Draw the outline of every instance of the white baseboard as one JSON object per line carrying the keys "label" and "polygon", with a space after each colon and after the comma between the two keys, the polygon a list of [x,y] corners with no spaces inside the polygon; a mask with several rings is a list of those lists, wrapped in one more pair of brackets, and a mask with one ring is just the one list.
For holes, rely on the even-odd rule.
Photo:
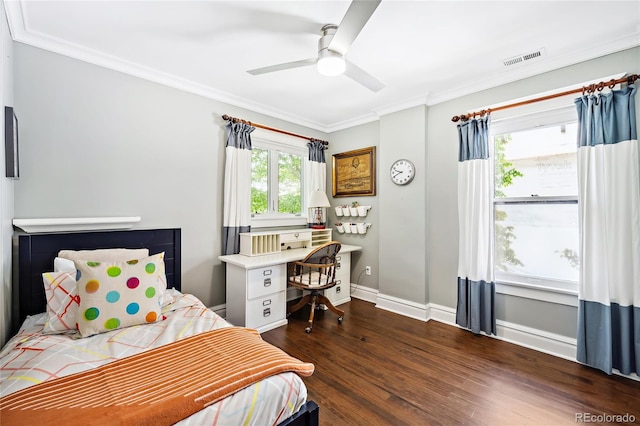
{"label": "white baseboard", "polygon": [[426,322],[429,320],[429,309],[427,305],[421,304],[414,302],[383,294],[378,293],[378,297],[376,302],[376,307]]}
{"label": "white baseboard", "polygon": [[350,293],[352,298],[357,298],[375,304],[378,296],[378,290],[351,283],[351,289]]}

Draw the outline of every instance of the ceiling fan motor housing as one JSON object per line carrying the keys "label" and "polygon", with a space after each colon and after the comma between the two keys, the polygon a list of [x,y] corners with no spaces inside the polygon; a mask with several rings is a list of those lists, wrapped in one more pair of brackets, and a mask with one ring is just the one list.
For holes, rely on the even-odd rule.
{"label": "ceiling fan motor housing", "polygon": [[322,52],[327,50],[330,43],[338,28],[338,26],[334,24],[328,24],[321,27],[322,35],[318,42],[318,50],[319,58]]}

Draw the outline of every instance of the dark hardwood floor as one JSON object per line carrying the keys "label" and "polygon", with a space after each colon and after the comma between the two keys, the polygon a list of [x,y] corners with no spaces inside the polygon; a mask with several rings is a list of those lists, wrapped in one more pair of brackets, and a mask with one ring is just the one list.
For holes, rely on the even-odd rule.
{"label": "dark hardwood floor", "polygon": [[[576,416],[593,421],[604,420],[628,420],[633,415],[636,424],[640,424],[640,382],[617,376],[609,376],[597,370],[576,363],[488,337],[476,336],[466,331],[434,321],[422,322],[376,308],[370,303],[355,299],[339,308],[346,310],[344,322],[338,326],[336,315],[329,311],[317,312],[312,334],[306,334],[304,330],[310,308],[304,308],[291,316],[287,325],[262,334],[264,339],[298,358],[315,364],[315,374],[305,379],[309,397],[320,405],[320,425],[333,425],[556,425],[580,423]],[[626,414],[626,418],[599,418],[595,416]]]}

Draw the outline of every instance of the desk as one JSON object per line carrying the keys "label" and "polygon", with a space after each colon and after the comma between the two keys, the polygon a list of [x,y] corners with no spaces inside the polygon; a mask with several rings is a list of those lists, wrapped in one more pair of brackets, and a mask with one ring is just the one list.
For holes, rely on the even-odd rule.
{"label": "desk", "polygon": [[[219,256],[218,259],[226,264],[226,320],[237,326],[243,326],[257,329],[261,333],[286,324],[287,280],[286,274],[288,262],[304,259],[316,247],[285,250],[274,254],[255,256],[247,256],[239,254]],[[350,266],[351,252],[361,250],[361,246],[343,245],[338,255],[339,259],[336,276],[338,284],[324,292],[335,306],[350,301]]]}

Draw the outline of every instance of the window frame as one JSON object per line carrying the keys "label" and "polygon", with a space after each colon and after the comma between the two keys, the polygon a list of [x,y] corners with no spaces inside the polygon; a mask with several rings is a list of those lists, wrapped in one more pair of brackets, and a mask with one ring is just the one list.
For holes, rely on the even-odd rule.
{"label": "window frame", "polygon": [[[577,307],[578,281],[571,281],[547,279],[530,276],[529,277],[506,273],[495,269],[494,273],[497,293],[528,298]],[[577,122],[577,116],[574,105],[570,105],[531,113],[520,116],[506,117],[491,121],[489,137],[493,175],[495,178],[495,136],[503,134],[573,122]],[[578,204],[578,196],[547,196],[525,197],[498,197],[492,196],[492,215],[498,205],[539,204]],[[494,263],[496,258],[495,253],[498,245],[494,244]],[[492,232],[495,240],[495,218]]]}
{"label": "window frame", "polygon": [[[308,147],[299,143],[272,139],[265,135],[252,135],[252,149],[260,149],[269,151],[268,160],[268,209],[267,213],[261,214],[257,214],[251,213],[251,228],[260,228],[280,226],[297,226],[302,225],[306,226],[307,222],[306,207],[306,197],[304,193],[305,183],[305,168],[304,164],[308,155]],[[274,210],[274,202],[276,206],[278,202],[278,177],[279,167],[277,157],[273,153],[281,153],[300,155],[302,160],[301,175],[301,202],[302,210],[300,214],[280,213]],[[276,189],[274,192],[272,188]]]}

